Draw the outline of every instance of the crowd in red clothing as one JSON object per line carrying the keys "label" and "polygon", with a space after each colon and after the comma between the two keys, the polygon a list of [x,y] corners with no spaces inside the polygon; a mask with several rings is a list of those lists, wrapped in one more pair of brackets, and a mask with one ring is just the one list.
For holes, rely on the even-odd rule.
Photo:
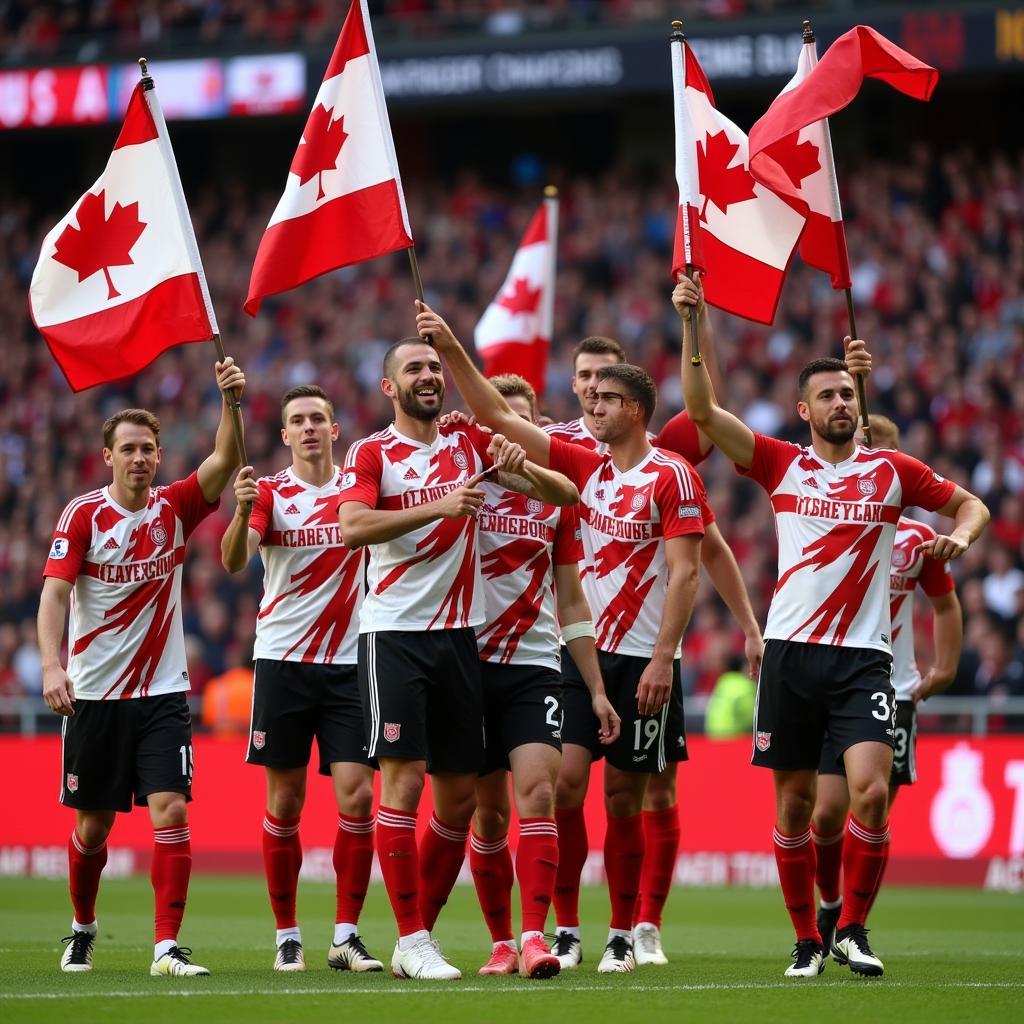
{"label": "crowd in red clothing", "polygon": [[[1024,156],[957,151],[938,156],[921,147],[907,162],[841,167],[859,331],[876,359],[868,390],[872,411],[886,413],[902,427],[904,448],[984,498],[994,514],[990,531],[955,567],[966,616],[966,642],[956,691],[991,695],[1024,694]],[[7,200],[0,203],[0,303],[6,330],[0,373],[0,692],[39,691],[33,626],[43,566],[54,524],[67,500],[109,480],[101,455],[100,424],[111,411],[131,404],[151,408],[163,422],[164,482],[188,472],[208,452],[219,412],[209,344],[172,349],[133,381],[73,396],[27,316],[26,292],[42,236],[63,212]],[[190,195],[192,212],[226,347],[244,365],[249,382],[243,402],[250,458],[259,473],[276,471],[288,460],[279,438],[278,397],[289,385],[316,380],[333,396],[342,430],[337,462],[350,442],[387,423],[392,408],[377,388],[385,346],[413,329],[412,291],[405,254],[342,270],[269,302],[256,320],[240,311],[256,246],[276,197],[234,185]],[[569,384],[571,347],[586,334],[609,334],[654,375],[662,388],[655,427],[682,406],[678,369],[679,321],[671,306],[669,268],[675,192],[668,165],[642,177],[623,164],[595,178],[563,180],[555,338],[544,412],[558,420],[579,415]],[[496,292],[538,195],[489,187],[467,172],[454,183],[406,183],[428,301],[469,342],[477,317]],[[846,304],[824,275],[796,263],[791,270],[775,325],[769,329],[713,312],[727,405],[758,430],[803,443],[807,430],[794,411],[797,372],[813,356],[841,353]],[[253,631],[262,574],[256,559],[247,573],[229,577],[220,567],[219,538],[234,506],[230,495],[194,538],[186,564],[185,611],[191,674],[197,687],[237,662]],[[762,623],[775,579],[775,547],[767,499],[715,453],[700,469],[723,532],[737,555]],[[686,640],[685,675],[688,688],[705,691],[742,647],[742,638],[706,584]],[[921,606],[922,662],[927,665],[929,617]]]}

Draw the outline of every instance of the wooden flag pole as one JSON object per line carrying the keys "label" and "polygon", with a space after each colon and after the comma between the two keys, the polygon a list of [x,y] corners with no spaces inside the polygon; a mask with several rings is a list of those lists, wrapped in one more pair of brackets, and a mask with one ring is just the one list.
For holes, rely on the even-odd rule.
{"label": "wooden flag pole", "polygon": [[[237,449],[243,466],[248,465],[239,401],[236,391],[232,389],[224,393],[224,397],[228,404],[231,415],[232,427]],[[142,57],[137,60],[140,67],[142,88],[146,91],[154,90],[155,86],[153,78],[149,75],[147,58]],[[215,331],[212,337],[218,359],[222,364],[226,358],[219,331]],[[182,215],[187,215],[187,210]]]}
{"label": "wooden flag pole", "polygon": [[[871,448],[872,436],[867,402],[865,378],[863,374],[857,373],[854,378],[860,415],[862,435],[866,446]],[[833,192],[838,193],[838,188],[834,158],[831,146],[827,119],[825,119],[825,136],[827,153],[823,154]],[[844,288],[847,309],[849,330],[851,339],[858,338],[851,288]],[[803,19],[803,44],[814,45],[816,40],[810,21]]]}
{"label": "wooden flag pole", "polygon": [[[698,317],[697,306],[689,306],[688,315],[691,337],[691,365],[700,366],[703,362],[700,350],[698,326]],[[682,20],[673,20],[671,26],[670,45],[679,44],[681,54],[685,39]],[[685,242],[686,254],[690,255],[689,224],[687,212],[684,208],[681,218]],[[687,262],[684,269],[685,275],[693,281],[693,263]],[[683,65],[683,73],[681,81],[676,84],[680,90],[685,90],[685,59],[681,58]],[[676,96],[675,103],[685,102],[685,98]],[[677,135],[679,130],[679,124],[677,119]]]}

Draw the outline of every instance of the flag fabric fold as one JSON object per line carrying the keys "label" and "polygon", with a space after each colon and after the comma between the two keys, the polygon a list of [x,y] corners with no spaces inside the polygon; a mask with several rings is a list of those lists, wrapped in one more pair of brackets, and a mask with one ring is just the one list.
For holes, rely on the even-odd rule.
{"label": "flag fabric fold", "polygon": [[938,81],[938,72],[867,26],[857,26],[834,41],[819,62],[813,42],[804,43],[795,74],[750,133],[750,171],[757,181],[788,199],[792,206],[808,218],[799,251],[805,262],[830,274],[833,288],[850,288],[850,270],[827,117],[848,105],[856,96],[865,78],[876,78],[913,98],[928,101]]}
{"label": "flag fabric fold", "polygon": [[104,172],[65,217],[45,236],[29,289],[30,314],[73,390],[77,391],[135,374],[172,345],[211,339],[218,329],[164,119],[154,89],[138,84],[130,97],[123,125]]}
{"label": "flag fabric fold", "polygon": [[476,348],[483,362],[485,376],[515,372],[527,379],[539,396],[545,391],[548,354],[553,332],[557,243],[558,198],[550,197],[545,199],[529,223],[500,290],[477,324],[474,336]]}
{"label": "flag fabric fold", "polygon": [[695,55],[685,42],[672,43],[676,136],[676,164],[680,198],[673,257],[673,276],[677,279],[687,263],[704,272],[704,295],[709,303],[727,311],[767,325],[773,321],[788,265],[804,226],[806,218],[771,187],[754,180],[748,168],[748,136],[716,108],[711,88]]}
{"label": "flag fabric fold", "polygon": [[382,85],[366,0],[353,0],[290,167],[285,189],[258,247],[244,309],[253,316],[266,296],[286,291],[329,271],[411,246],[413,242]]}

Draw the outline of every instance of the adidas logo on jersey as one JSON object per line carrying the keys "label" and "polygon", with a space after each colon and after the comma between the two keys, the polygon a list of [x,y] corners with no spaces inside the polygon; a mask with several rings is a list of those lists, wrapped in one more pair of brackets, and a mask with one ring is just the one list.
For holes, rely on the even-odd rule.
{"label": "adidas logo on jersey", "polygon": [[420,475],[414,468],[410,467],[407,470],[403,479],[406,480],[418,479]]}
{"label": "adidas logo on jersey", "polygon": [[803,486],[805,486],[816,489],[819,489],[819,486],[817,482],[814,477],[809,477],[802,481]]}
{"label": "adidas logo on jersey", "polygon": [[284,510],[284,514],[294,515],[299,513],[299,509],[293,502]]}
{"label": "adidas logo on jersey", "polygon": [[104,550],[119,550],[119,545],[115,539],[112,537],[108,539],[108,540],[104,546]]}

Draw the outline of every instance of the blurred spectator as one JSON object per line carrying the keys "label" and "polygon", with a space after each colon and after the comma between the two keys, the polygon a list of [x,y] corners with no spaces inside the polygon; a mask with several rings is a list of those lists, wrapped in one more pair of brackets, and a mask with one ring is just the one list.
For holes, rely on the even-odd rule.
{"label": "blurred spectator", "polygon": [[202,694],[201,721],[203,727],[223,737],[246,736],[250,727],[254,671],[252,658],[253,646],[251,640],[246,648],[239,651],[234,665],[222,674],[208,681]]}
{"label": "blurred spectator", "polygon": [[745,665],[742,657],[735,657],[730,661],[729,670],[718,678],[710,696],[705,718],[705,735],[715,739],[727,739],[749,735],[752,726],[756,695],[756,685],[745,672]]}

